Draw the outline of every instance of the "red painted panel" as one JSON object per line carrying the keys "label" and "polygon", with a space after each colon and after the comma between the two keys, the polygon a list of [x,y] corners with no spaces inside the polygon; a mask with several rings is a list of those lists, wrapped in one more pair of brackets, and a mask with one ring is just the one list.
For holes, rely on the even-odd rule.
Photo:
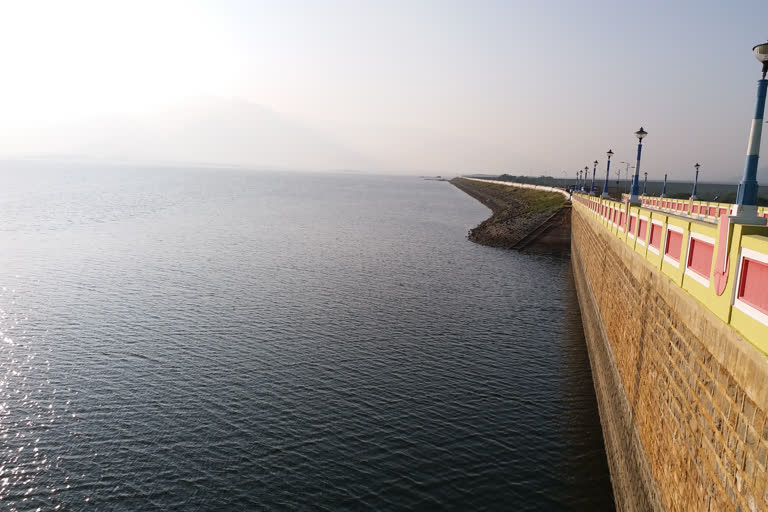
{"label": "red painted panel", "polygon": [[647,229],[648,221],[641,219],[640,219],[638,227],[638,234],[637,236],[639,240],[645,240],[647,232]]}
{"label": "red painted panel", "polygon": [[676,261],[679,261],[681,252],[682,244],[682,234],[674,231],[668,231],[664,254],[668,256]]}
{"label": "red painted panel", "polygon": [[683,209],[686,212],[688,212],[689,204],[687,203],[685,203]]}
{"label": "red painted panel", "polygon": [[723,208],[720,208],[718,212],[718,217],[722,215],[722,214],[727,212],[727,209]]}
{"label": "red painted panel", "polygon": [[768,264],[745,257],[743,260],[739,286],[738,291],[738,298],[763,313],[768,314]]}
{"label": "red painted panel", "polygon": [[661,240],[662,232],[662,226],[656,224],[652,224],[651,228],[650,239],[649,243],[653,248],[659,249]]}
{"label": "red painted panel", "polygon": [[681,210],[683,205],[683,203],[677,203],[677,210]]}
{"label": "red painted panel", "polygon": [[716,216],[717,214],[717,208],[715,207],[709,207],[708,214],[710,216]]}
{"label": "red painted panel", "polygon": [[694,214],[698,214],[699,212],[699,205],[693,205],[693,212]]}
{"label": "red painted panel", "polygon": [[636,221],[636,217],[632,216],[630,216],[629,221],[629,233],[633,234],[635,233]]}
{"label": "red painted panel", "polygon": [[709,279],[714,251],[714,245],[691,237],[687,267],[703,277]]}
{"label": "red painted panel", "polygon": [[623,228],[625,227],[625,212],[621,211],[619,217],[619,226]]}

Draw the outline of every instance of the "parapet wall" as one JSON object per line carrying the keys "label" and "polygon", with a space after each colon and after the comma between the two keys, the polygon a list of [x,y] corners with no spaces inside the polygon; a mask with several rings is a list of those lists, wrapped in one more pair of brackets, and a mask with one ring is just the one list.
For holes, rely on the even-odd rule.
{"label": "parapet wall", "polygon": [[[720,225],[586,196],[574,196],[572,227],[572,259],[617,505],[621,510],[768,510],[768,358],[768,325],[762,323],[759,309],[763,296],[760,254],[768,247],[767,227],[728,226],[722,215]],[[753,283],[747,289],[744,257],[751,258]],[[756,302],[752,310],[736,307],[739,296]]]}

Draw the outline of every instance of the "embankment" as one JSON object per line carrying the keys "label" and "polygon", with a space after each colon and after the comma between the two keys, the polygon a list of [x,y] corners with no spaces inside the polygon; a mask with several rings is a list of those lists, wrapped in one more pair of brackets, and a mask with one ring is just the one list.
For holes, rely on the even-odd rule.
{"label": "embankment", "polygon": [[478,244],[509,249],[518,249],[532,252],[565,253],[570,252],[570,205],[566,204],[565,197],[560,193],[542,191],[462,178],[451,179],[452,184],[491,209],[493,215],[468,232],[468,239]]}
{"label": "embankment", "polygon": [[[713,228],[695,219],[632,207],[629,235],[625,234],[626,205],[587,197],[574,197],[572,227],[572,261],[617,507],[621,510],[768,510],[768,363],[765,356],[710,309],[720,299],[713,290],[716,284],[700,276],[691,277],[680,268],[698,260],[683,255],[699,248],[685,247],[689,240],[703,240],[682,236],[683,245],[655,246],[656,238],[648,233],[687,233]],[[736,245],[731,256],[738,263],[739,243],[762,242],[762,236],[741,236],[742,230],[759,228],[735,226],[728,240]],[[738,278],[732,263],[723,299],[728,307]],[[618,224],[611,221],[617,208],[622,208]],[[660,229],[646,229],[649,221]],[[766,341],[758,336],[754,342]]]}

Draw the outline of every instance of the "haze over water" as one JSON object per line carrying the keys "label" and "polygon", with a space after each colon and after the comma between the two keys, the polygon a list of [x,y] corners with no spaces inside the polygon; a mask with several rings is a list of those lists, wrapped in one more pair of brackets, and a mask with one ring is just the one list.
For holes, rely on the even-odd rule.
{"label": "haze over water", "polygon": [[2,171],[0,240],[3,260],[0,270],[0,472],[0,496],[5,510],[227,510],[421,510],[433,508],[464,510],[602,509],[613,505],[586,349],[567,259],[526,255],[474,245],[465,239],[466,231],[488,215],[488,210],[447,183],[399,177],[249,173],[231,171],[85,167],[5,163]]}

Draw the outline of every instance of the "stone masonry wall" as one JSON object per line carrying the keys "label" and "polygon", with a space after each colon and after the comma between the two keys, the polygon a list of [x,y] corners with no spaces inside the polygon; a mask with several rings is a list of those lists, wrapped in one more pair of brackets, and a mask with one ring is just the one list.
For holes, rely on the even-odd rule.
{"label": "stone masonry wall", "polygon": [[675,510],[768,510],[768,359],[684,291],[651,266],[583,209],[574,207],[572,223],[572,258],[590,355],[617,505],[624,510],[660,509]]}

